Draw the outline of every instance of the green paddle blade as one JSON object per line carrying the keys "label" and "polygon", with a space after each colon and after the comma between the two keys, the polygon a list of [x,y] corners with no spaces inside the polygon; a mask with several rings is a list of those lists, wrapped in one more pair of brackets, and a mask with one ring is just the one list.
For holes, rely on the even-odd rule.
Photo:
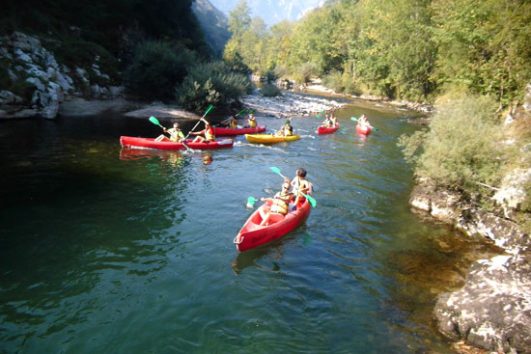
{"label": "green paddle blade", "polygon": [[301,193],[309,202],[311,206],[311,207],[315,208],[317,206],[317,202],[314,198],[309,195],[302,193]]}
{"label": "green paddle blade", "polygon": [[207,108],[203,116],[206,116],[214,107],[211,103]]}
{"label": "green paddle blade", "polygon": [[246,203],[247,208],[253,208],[254,206],[254,205],[258,199],[255,198],[251,196],[249,196],[247,200],[247,205]]}
{"label": "green paddle blade", "polygon": [[155,125],[162,127],[160,123],[156,117],[152,116],[149,119],[149,121]]}
{"label": "green paddle blade", "polygon": [[277,174],[282,177],[284,177],[281,172],[281,170],[277,167],[270,167],[271,171]]}
{"label": "green paddle blade", "polygon": [[359,120],[357,118],[353,116],[354,117],[349,118],[353,121],[356,122]]}

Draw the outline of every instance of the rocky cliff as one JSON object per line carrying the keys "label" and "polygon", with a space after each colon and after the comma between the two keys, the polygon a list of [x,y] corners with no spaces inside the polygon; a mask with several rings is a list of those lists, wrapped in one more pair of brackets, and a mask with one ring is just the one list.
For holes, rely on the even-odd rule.
{"label": "rocky cliff", "polygon": [[4,79],[0,88],[0,118],[21,118],[39,116],[46,118],[55,118],[59,111],[59,106],[66,98],[75,96],[106,99],[119,96],[122,92],[122,88],[111,84],[110,77],[100,68],[99,57],[95,55],[93,65],[89,68],[69,67],[58,62],[54,54],[43,46],[39,38],[15,31],[13,34],[0,37],[0,54],[1,64],[0,68],[3,72]]}

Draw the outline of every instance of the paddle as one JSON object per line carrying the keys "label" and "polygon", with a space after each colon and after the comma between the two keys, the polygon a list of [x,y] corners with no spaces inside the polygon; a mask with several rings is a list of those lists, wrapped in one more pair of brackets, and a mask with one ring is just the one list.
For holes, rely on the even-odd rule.
{"label": "paddle", "polygon": [[[150,122],[158,126],[164,130],[165,130],[165,127],[161,125],[157,118],[153,116],[152,115],[149,119]],[[188,151],[193,152],[195,151],[189,147],[184,141],[181,141],[182,144]]]}
{"label": "paddle", "polygon": [[247,200],[246,207],[249,208],[253,208],[255,203],[257,203],[255,202],[259,200],[253,197],[254,196],[249,196]]}
{"label": "paddle", "polygon": [[214,107],[211,103],[207,108],[205,112],[201,118],[200,118],[196,124],[188,133],[185,137],[186,140],[190,134],[190,133],[194,131],[197,127],[201,121],[205,121],[205,119],[204,119],[206,116]]}
{"label": "paddle", "polygon": [[237,116],[245,112],[246,111],[248,110],[246,109],[244,109],[242,110],[235,115],[236,116]]}
{"label": "paddle", "polygon": [[[309,202],[311,206],[315,208],[317,204],[317,201],[312,197],[308,195],[301,192],[300,193],[305,197],[306,197]],[[270,167],[271,171],[277,174],[286,180],[286,179],[289,180],[286,176],[282,175],[281,170],[277,167]]]}

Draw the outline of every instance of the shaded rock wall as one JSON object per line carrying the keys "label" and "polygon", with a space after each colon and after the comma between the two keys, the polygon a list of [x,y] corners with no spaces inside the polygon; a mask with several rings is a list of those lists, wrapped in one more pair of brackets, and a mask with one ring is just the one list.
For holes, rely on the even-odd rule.
{"label": "shaded rock wall", "polygon": [[[122,94],[122,88],[110,85],[110,79],[99,66],[99,58],[95,56],[93,65],[89,68],[70,68],[58,62],[53,53],[44,48],[39,39],[20,32],[15,32],[8,36],[0,37],[0,68],[9,79],[3,81],[11,83],[0,88],[0,118],[21,118],[39,116],[46,118],[55,118],[59,111],[60,104],[69,96],[83,96],[93,98],[113,98]],[[90,81],[89,77],[97,78],[100,85]],[[108,82],[109,85],[101,85],[101,82]]]}

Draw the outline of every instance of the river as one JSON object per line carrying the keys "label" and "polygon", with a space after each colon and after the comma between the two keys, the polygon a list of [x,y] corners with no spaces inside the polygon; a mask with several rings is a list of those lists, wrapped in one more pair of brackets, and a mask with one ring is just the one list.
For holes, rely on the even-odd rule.
{"label": "river", "polygon": [[[119,147],[119,135],[156,136],[160,131],[145,119],[127,119],[117,114],[67,118],[0,122],[0,353],[382,353],[453,352],[450,345],[434,328],[431,312],[437,293],[459,284],[470,260],[464,255],[482,247],[442,225],[413,214],[407,205],[413,174],[395,145],[399,136],[419,128],[406,122],[408,116],[351,106],[338,112],[341,130],[335,135],[317,136],[314,132],[319,120],[312,118],[293,118],[292,123],[301,141],[269,147],[250,145],[240,136],[232,149],[211,152],[212,163],[204,164],[205,154],[141,152],[128,154]],[[281,186],[281,179],[270,171],[269,166],[276,166],[292,177],[297,167],[306,167],[318,204],[304,225],[281,240],[263,248],[239,255],[232,240],[252,211],[244,207],[248,196],[269,196]],[[378,130],[366,139],[358,137],[348,116],[366,113]],[[258,116],[259,123],[278,129],[282,120]]]}

